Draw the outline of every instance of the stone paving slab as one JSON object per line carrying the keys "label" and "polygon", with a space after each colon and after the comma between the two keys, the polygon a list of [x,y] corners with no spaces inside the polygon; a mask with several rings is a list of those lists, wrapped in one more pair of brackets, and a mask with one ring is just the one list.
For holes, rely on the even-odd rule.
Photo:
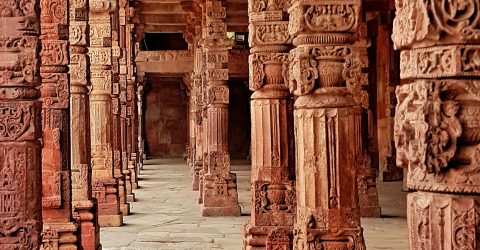
{"label": "stone paving slab", "polygon": [[[250,166],[235,161],[231,170],[237,174],[239,195],[239,202],[242,209],[242,217],[201,217],[201,207],[198,203],[198,192],[191,190],[191,173],[184,161],[176,159],[147,160],[144,169],[139,176],[140,182],[140,188],[135,191],[137,201],[131,204],[132,215],[124,217],[125,226],[116,228],[101,228],[101,240],[104,250],[155,250],[159,249],[172,250],[180,249],[185,250],[238,250],[242,248],[243,225],[249,219],[250,209]],[[380,204],[382,208],[383,218],[366,218],[362,220],[367,249],[390,249],[401,250],[408,249],[408,234],[406,220],[406,194],[401,192],[401,182],[379,183],[377,188],[380,192]]]}

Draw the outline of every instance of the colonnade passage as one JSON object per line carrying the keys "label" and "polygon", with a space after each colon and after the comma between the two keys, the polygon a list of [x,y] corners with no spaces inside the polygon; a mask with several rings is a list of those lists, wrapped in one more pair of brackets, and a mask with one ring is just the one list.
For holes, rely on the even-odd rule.
{"label": "colonnade passage", "polygon": [[[387,0],[101,0],[2,0],[0,4],[0,249],[102,249],[102,245],[114,247],[112,233],[138,232],[136,237],[120,247],[135,249],[333,249],[477,249],[480,242],[480,115],[480,0],[451,1]],[[193,229],[219,228],[221,236],[202,237],[207,245],[192,243],[181,234],[193,234],[192,228],[171,228],[166,231],[146,230],[184,222],[162,221],[166,210],[168,216],[178,213],[197,221]],[[184,205],[179,212],[147,198],[162,199],[162,193],[175,204]],[[180,157],[187,163],[148,162],[147,157]],[[143,212],[153,221],[139,228],[133,225]],[[147,176],[152,175],[161,186],[164,177],[168,185],[156,187]],[[145,230],[151,232],[147,238],[151,245],[143,245]],[[238,158],[245,162],[240,170],[235,168]],[[406,221],[388,217],[406,214]],[[231,221],[232,229],[221,229]]]}

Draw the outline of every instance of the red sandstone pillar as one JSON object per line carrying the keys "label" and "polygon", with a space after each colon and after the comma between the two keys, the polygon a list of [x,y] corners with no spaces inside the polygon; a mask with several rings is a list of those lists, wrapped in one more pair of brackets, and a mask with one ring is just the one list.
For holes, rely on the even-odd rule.
{"label": "red sandstone pillar", "polygon": [[200,46],[195,46],[194,57],[194,72],[192,75],[193,81],[192,92],[193,100],[194,118],[194,122],[193,127],[195,135],[195,142],[193,156],[193,179],[192,183],[193,187],[193,190],[200,190],[200,172],[203,167],[203,145],[202,141],[203,133],[203,128],[202,123],[203,119],[202,115],[203,107],[203,103],[202,82],[201,73],[203,60],[202,59],[203,54]]}
{"label": "red sandstone pillar", "polygon": [[127,141],[127,145],[128,169],[130,173],[132,189],[132,193],[127,195],[128,201],[133,202],[135,201],[135,197],[133,193],[137,186],[136,167],[136,158],[135,149],[136,139],[134,131],[135,131],[135,115],[136,111],[135,102],[135,87],[136,81],[132,80],[127,80],[127,87],[126,92],[127,98],[126,115],[127,113],[126,123],[127,127],[126,131]]}
{"label": "red sandstone pillar", "polygon": [[117,141],[120,153],[120,158],[121,166],[120,166],[122,178],[119,179],[119,186],[121,186],[120,201],[121,210],[123,215],[128,215],[130,212],[130,205],[127,201],[127,193],[131,193],[130,172],[129,174],[128,168],[125,136],[126,124],[125,117],[126,119],[126,96],[127,74],[127,48],[127,34],[126,23],[128,3],[127,1],[120,1],[119,18],[119,39],[120,53],[121,53],[119,61],[119,81],[118,92],[119,96],[118,121],[118,137]]}
{"label": "red sandstone pillar", "polygon": [[392,38],[396,49],[401,50],[400,64],[402,83],[396,90],[397,102],[394,127],[394,135],[397,152],[397,165],[407,169],[407,185],[413,192],[407,195],[407,215],[409,230],[410,249],[477,249],[480,241],[478,230],[480,226],[480,162],[479,158],[480,130],[480,14],[478,1],[458,2],[433,2],[396,1],[396,17],[394,21]]}
{"label": "red sandstone pillar", "polygon": [[71,167],[72,197],[73,214],[75,221],[78,225],[79,248],[86,250],[95,250],[101,248],[100,243],[100,231],[98,223],[98,217],[97,204],[92,195],[92,177],[90,139],[90,102],[87,88],[90,84],[88,75],[89,61],[87,50],[89,43],[89,31],[87,27],[88,13],[88,2],[79,0],[74,1],[70,1],[70,34],[69,38],[70,42],[70,105]]}
{"label": "red sandstone pillar", "polygon": [[127,82],[127,101],[129,100],[130,108],[126,111],[129,112],[131,116],[131,154],[128,168],[132,171],[131,172],[132,187],[134,191],[138,186],[138,151],[137,147],[138,127],[137,98],[136,91],[137,93],[137,86],[143,83],[145,77],[137,77],[132,85],[128,85],[129,82]]}
{"label": "red sandstone pillar", "polygon": [[352,0],[339,2],[311,1],[294,0],[289,10],[290,18],[289,33],[295,36],[292,44],[296,47],[290,53],[289,74],[289,89],[297,97],[294,106],[296,165],[297,214],[295,229],[294,249],[365,249],[360,220],[357,187],[357,159],[360,155],[356,145],[358,136],[355,128],[360,121],[355,113],[360,103],[366,105],[366,93],[362,88],[368,81],[361,68],[367,67],[366,58],[360,57],[359,49],[351,44],[356,40],[354,36],[358,29],[361,16],[361,0]]}
{"label": "red sandstone pillar", "polygon": [[116,2],[112,0],[90,0],[90,13],[89,17],[90,33],[90,45],[89,52],[91,64],[90,68],[92,88],[90,95],[91,105],[90,104],[91,130],[92,160],[93,176],[93,193],[98,202],[99,222],[100,226],[121,226],[123,223],[123,218],[120,212],[118,182],[114,175],[112,139],[112,101],[111,97],[112,89],[112,29],[111,14],[117,7]]}
{"label": "red sandstone pillar", "polygon": [[228,113],[229,91],[226,81],[228,80],[228,71],[227,67],[228,59],[228,47],[230,44],[226,37],[226,8],[221,6],[221,1],[206,1],[205,11],[207,28],[205,37],[203,43],[206,55],[206,69],[205,73],[207,82],[206,93],[208,128],[207,136],[208,154],[207,159],[208,165],[208,169],[204,176],[203,191],[203,216],[240,216],[240,210],[236,186],[236,176],[230,172],[230,159],[228,149]]}
{"label": "red sandstone pillar", "polygon": [[120,93],[121,89],[120,84],[120,60],[122,60],[123,48],[121,45],[122,31],[120,25],[120,12],[125,9],[121,7],[126,4],[122,0],[120,8],[112,13],[112,73],[113,71],[112,80],[113,80],[111,93],[112,103],[112,138],[113,162],[114,176],[118,181],[118,189],[120,208],[122,215],[129,215],[129,206],[126,202],[126,196],[125,177],[122,171],[122,162],[120,118],[121,114]]}
{"label": "red sandstone pillar", "polygon": [[0,249],[36,249],[40,247],[42,226],[41,185],[41,154],[40,150],[41,126],[41,104],[37,100],[39,94],[36,88],[39,80],[38,76],[39,24],[38,1],[30,1],[25,3],[20,7],[20,2],[15,0],[5,0],[1,2],[2,9],[0,16],[0,172]]}
{"label": "red sandstone pillar", "polygon": [[252,158],[252,167],[251,186],[252,198],[251,221],[245,226],[244,249],[292,249],[293,244],[293,228],[296,207],[295,203],[293,133],[293,101],[285,81],[285,70],[288,66],[288,53],[292,39],[288,32],[288,21],[284,19],[290,2],[280,2],[261,5],[256,1],[252,0],[249,4],[249,16],[250,24],[249,29],[251,52],[249,59],[250,89],[254,92],[251,98],[252,144],[251,150]]}
{"label": "red sandstone pillar", "polygon": [[77,249],[75,244],[77,240],[75,234],[78,226],[72,222],[70,170],[70,147],[69,90],[68,66],[69,62],[68,23],[68,9],[67,2],[58,2],[50,0],[41,0],[40,26],[41,30],[40,74],[42,81],[40,88],[42,105],[42,131],[43,135],[42,146],[42,205],[43,231],[42,248],[55,249]]}
{"label": "red sandstone pillar", "polygon": [[138,121],[137,138],[138,158],[137,156],[138,162],[138,171],[143,170],[144,150],[144,142],[143,144],[144,138],[144,128],[143,130],[144,124],[143,108],[144,106],[143,102],[144,90],[144,86],[143,84],[139,84],[137,88],[137,111]]}

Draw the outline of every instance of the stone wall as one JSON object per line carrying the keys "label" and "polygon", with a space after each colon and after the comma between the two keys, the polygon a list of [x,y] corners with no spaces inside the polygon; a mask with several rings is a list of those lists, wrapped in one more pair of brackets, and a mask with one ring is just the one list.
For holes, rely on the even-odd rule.
{"label": "stone wall", "polygon": [[146,144],[147,155],[150,157],[160,157],[164,158],[175,157],[183,157],[185,154],[185,147],[187,140],[187,103],[188,99],[185,90],[181,90],[180,79],[178,82],[172,81],[166,82],[159,79],[150,80],[150,87],[145,96],[145,122]]}

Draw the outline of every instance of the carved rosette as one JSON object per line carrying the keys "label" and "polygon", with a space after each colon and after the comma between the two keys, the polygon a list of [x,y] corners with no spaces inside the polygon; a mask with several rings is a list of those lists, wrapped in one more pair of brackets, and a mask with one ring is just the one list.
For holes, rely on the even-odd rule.
{"label": "carved rosette", "polygon": [[396,1],[396,15],[392,37],[395,47],[402,50],[400,62],[401,76],[405,84],[397,87],[396,94],[398,102],[396,107],[394,127],[394,136],[397,153],[397,165],[407,169],[407,186],[417,192],[408,194],[408,213],[410,240],[411,247],[415,249],[425,247],[433,249],[470,248],[480,239],[474,232],[480,225],[478,218],[478,199],[480,192],[478,170],[479,147],[480,143],[478,117],[480,102],[479,62],[480,44],[479,27],[480,17],[478,0],[460,2],[446,2]]}
{"label": "carved rosette", "polygon": [[39,83],[39,74],[38,62],[40,13],[37,12],[39,1],[23,1],[8,0],[0,2],[0,29],[2,33],[0,41],[0,184],[0,232],[0,249],[39,249],[41,242],[42,220],[41,146],[39,142],[41,137],[41,105],[38,101],[39,93],[36,89]]}

